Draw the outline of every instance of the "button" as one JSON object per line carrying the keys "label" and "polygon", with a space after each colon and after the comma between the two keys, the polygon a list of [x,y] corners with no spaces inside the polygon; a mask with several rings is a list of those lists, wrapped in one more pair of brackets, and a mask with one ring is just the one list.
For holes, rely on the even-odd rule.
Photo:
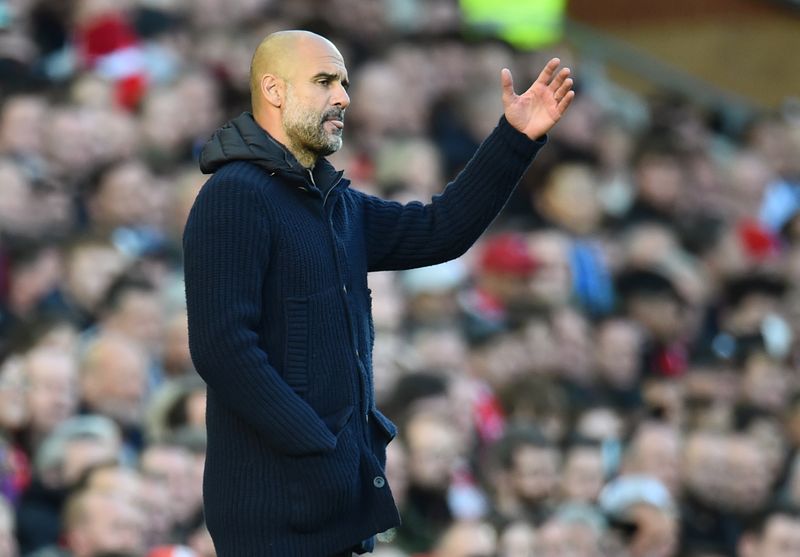
{"label": "button", "polygon": [[358,357],[360,357],[360,354],[358,349],[355,350],[355,355]]}
{"label": "button", "polygon": [[343,291],[346,295],[347,292],[347,288],[346,285],[343,285]]}
{"label": "button", "polygon": [[365,414],[365,420],[368,424],[369,422],[369,413]]}
{"label": "button", "polygon": [[373,480],[373,485],[377,488],[382,488],[385,484],[385,480],[384,478],[380,476],[376,476]]}

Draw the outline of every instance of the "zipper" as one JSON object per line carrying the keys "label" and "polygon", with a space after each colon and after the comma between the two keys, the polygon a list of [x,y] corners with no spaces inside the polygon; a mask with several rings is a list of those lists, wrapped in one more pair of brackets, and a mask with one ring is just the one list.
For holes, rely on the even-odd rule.
{"label": "zipper", "polygon": [[[342,174],[337,179],[328,189],[323,198],[323,204],[322,202],[323,209],[326,205],[326,203],[331,193],[337,186],[342,180]],[[319,191],[319,189],[316,183],[311,169],[307,169],[309,180],[314,187]],[[304,188],[309,192],[312,192],[308,188]],[[326,217],[327,220],[327,214]]]}
{"label": "zipper", "polygon": [[[324,208],[329,197],[331,193],[338,185],[341,181],[343,176],[339,176],[337,180],[331,186],[326,193],[323,199],[323,203],[322,204],[323,208]],[[313,182],[313,177],[312,179],[312,184]]]}

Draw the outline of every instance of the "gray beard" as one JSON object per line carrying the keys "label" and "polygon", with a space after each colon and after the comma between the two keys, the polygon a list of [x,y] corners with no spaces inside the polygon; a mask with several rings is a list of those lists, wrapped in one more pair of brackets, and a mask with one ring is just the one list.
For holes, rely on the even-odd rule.
{"label": "gray beard", "polygon": [[327,133],[324,127],[326,120],[336,117],[342,118],[341,111],[333,110],[326,111],[322,116],[310,112],[298,113],[292,107],[284,113],[283,123],[284,131],[290,142],[289,148],[294,152],[309,152],[318,157],[329,155],[339,150],[343,143],[341,133]]}

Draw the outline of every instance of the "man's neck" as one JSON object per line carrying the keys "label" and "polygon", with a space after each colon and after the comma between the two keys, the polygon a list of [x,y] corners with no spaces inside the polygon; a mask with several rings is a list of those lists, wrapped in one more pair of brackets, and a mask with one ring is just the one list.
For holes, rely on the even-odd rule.
{"label": "man's neck", "polygon": [[294,156],[297,161],[307,170],[312,170],[317,160],[317,155],[311,152],[294,145],[284,133],[280,125],[276,124],[271,124],[270,120],[263,114],[255,111],[252,113],[255,121],[266,133],[281,145]]}
{"label": "man's neck", "polygon": [[317,158],[316,154],[310,152],[299,148],[293,145],[288,145],[284,144],[289,151],[304,168],[310,171],[314,168]]}

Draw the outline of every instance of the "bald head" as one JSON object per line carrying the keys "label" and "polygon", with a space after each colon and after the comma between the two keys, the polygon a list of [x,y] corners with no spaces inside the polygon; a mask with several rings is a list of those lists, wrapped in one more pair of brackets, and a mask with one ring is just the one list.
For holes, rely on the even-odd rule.
{"label": "bald head", "polygon": [[349,85],[346,69],[342,55],[329,40],[308,31],[281,31],[267,36],[255,51],[251,65],[250,81],[253,115],[257,123],[291,152],[303,167],[312,168],[319,157],[333,153],[341,147],[345,110],[349,105],[350,100],[346,90]]}
{"label": "bald head", "polygon": [[264,38],[255,50],[250,67],[250,82],[251,100],[254,114],[262,100],[262,82],[265,75],[270,74],[281,79],[291,82],[296,76],[297,65],[309,51],[315,47],[328,50],[342,60],[341,54],[332,42],[325,38],[312,32],[301,30],[286,30],[273,33]]}

